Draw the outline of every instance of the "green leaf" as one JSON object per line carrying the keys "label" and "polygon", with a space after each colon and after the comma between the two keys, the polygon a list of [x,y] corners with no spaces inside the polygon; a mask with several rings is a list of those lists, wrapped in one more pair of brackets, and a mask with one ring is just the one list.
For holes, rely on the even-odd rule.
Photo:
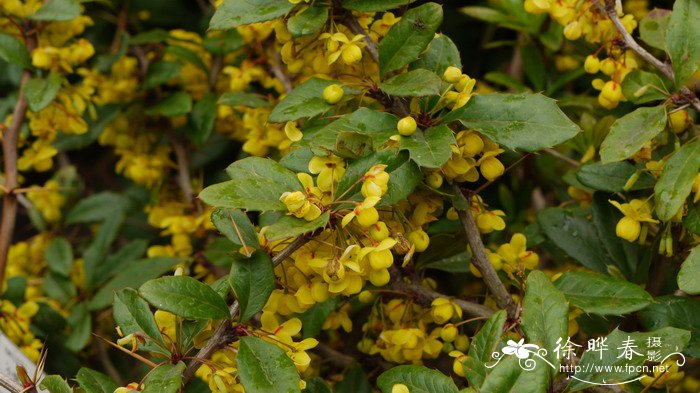
{"label": "green leaf", "polygon": [[275,223],[267,227],[267,231],[265,233],[265,237],[270,241],[278,240],[286,238],[292,238],[304,234],[309,233],[319,228],[325,227],[328,222],[330,215],[330,211],[327,211],[314,220],[308,221],[302,218],[298,218],[293,216],[287,215],[282,218]]}
{"label": "green leaf", "polygon": [[481,6],[468,6],[460,8],[460,12],[461,12],[471,17],[485,22],[498,24],[504,22],[508,19],[508,15],[494,8]]}
{"label": "green leaf", "polygon": [[607,273],[607,267],[606,258],[603,245],[598,237],[597,232],[593,224],[584,218],[573,214],[569,211],[559,208],[547,208],[538,212],[538,221],[545,234],[553,243],[564,251],[571,257],[587,268],[603,273]]}
{"label": "green leaf", "polygon": [[284,122],[317,115],[326,112],[334,106],[327,103],[322,97],[323,92],[326,87],[338,82],[329,80],[320,79],[313,77],[293,89],[272,111],[269,116],[269,121],[274,122]]}
{"label": "green leaf", "polygon": [[41,382],[39,387],[46,390],[50,393],[69,393],[73,391],[68,384],[61,376],[57,375],[50,375],[43,378]]}
{"label": "green leaf", "polygon": [[220,105],[237,106],[242,106],[251,108],[266,107],[271,105],[268,101],[264,99],[259,97],[258,95],[240,92],[227,92],[222,94],[217,103]]}
{"label": "green leaf", "polygon": [[238,366],[238,372],[241,383],[245,389],[246,393],[291,393],[300,392],[299,384],[300,379],[293,362],[282,349],[275,345],[253,336],[247,336],[240,339],[240,347],[237,358]]}
{"label": "green leaf", "polygon": [[178,92],[168,96],[157,104],[145,110],[144,113],[149,116],[160,115],[166,117],[173,117],[183,115],[189,113],[192,109],[192,99],[190,95],[184,92]]}
{"label": "green leaf", "polygon": [[47,78],[33,78],[28,81],[25,86],[25,96],[26,96],[29,108],[34,112],[38,112],[47,107],[54,99],[61,86],[62,78],[57,72],[51,72]]}
{"label": "green leaf", "polygon": [[520,46],[521,57],[524,71],[527,78],[535,90],[540,91],[544,90],[547,77],[547,68],[539,48],[532,42]]}
{"label": "green leaf", "polygon": [[163,84],[179,76],[181,71],[181,67],[179,63],[167,61],[157,61],[150,64],[141,86],[144,91]]}
{"label": "green leaf", "polygon": [[361,366],[355,363],[349,367],[347,371],[343,374],[343,379],[335,385],[335,393],[373,393],[373,390],[368,379]]}
{"label": "green leaf", "polygon": [[243,323],[262,310],[275,286],[274,268],[273,263],[268,254],[263,251],[257,250],[248,258],[238,254],[233,255],[233,261],[229,276],[229,282],[239,304],[239,320]]}
{"label": "green leaf", "polygon": [[129,39],[129,44],[134,45],[140,45],[152,43],[159,43],[167,41],[171,38],[169,32],[162,29],[153,29],[145,32],[133,35]]}
{"label": "green leaf", "polygon": [[[601,352],[593,351],[587,351],[583,354],[576,372],[569,387],[570,391],[575,392],[591,387],[591,383],[600,384],[609,381],[623,382],[638,377],[640,372],[635,372],[636,367],[642,365],[646,359],[645,355],[649,349],[659,351],[662,356],[667,356],[674,352],[680,352],[687,344],[690,338],[690,331],[667,327],[651,332],[633,332],[629,333],[616,329],[608,335],[606,340],[607,350]],[[634,350],[642,355],[635,355],[629,360],[620,355],[623,344],[626,339],[633,340]],[[658,337],[661,341],[661,348],[649,348],[647,340],[653,337]],[[610,368],[600,366],[611,366]]]}
{"label": "green leaf", "polygon": [[108,306],[112,301],[114,291],[128,287],[137,287],[150,279],[157,277],[171,270],[174,265],[183,262],[183,258],[161,257],[143,259],[134,261],[125,267],[113,278],[102,285],[90,301],[90,310],[97,310]]}
{"label": "green leaf", "polygon": [[322,378],[313,376],[306,379],[305,378],[306,386],[303,392],[306,393],[332,393],[331,389],[326,384]]}
{"label": "green leaf", "polygon": [[210,72],[198,53],[190,49],[183,46],[175,45],[171,45],[166,48],[165,53],[172,55],[177,58],[183,61],[194,65],[206,73]]}
{"label": "green leaf", "polygon": [[636,69],[626,76],[622,83],[622,92],[626,99],[636,104],[641,104],[649,102],[663,100],[669,95],[665,86],[662,80],[657,74]]}
{"label": "green leaf", "polygon": [[679,288],[690,295],[696,295],[700,294],[700,280],[698,279],[700,276],[700,246],[697,246],[692,249],[690,253],[683,263],[677,278]]}
{"label": "green leaf", "polygon": [[216,208],[212,213],[211,218],[212,222],[217,229],[232,242],[237,245],[242,246],[244,242],[246,246],[251,247],[258,248],[259,244],[255,228],[248,217],[243,211],[236,209]]}
{"label": "green leaf", "polygon": [[[620,161],[606,164],[600,163],[589,164],[581,166],[576,175],[577,180],[585,186],[598,190],[610,192],[622,192],[626,183],[638,169],[632,164],[625,161]],[[639,178],[630,189],[630,191],[653,188],[656,182],[652,175],[645,171],[640,173]]]}
{"label": "green leaf", "polygon": [[638,151],[648,142],[664,130],[667,121],[666,116],[666,109],[664,105],[660,105],[655,107],[642,107],[618,119],[613,123],[609,132],[602,144],[600,150],[601,162],[605,163],[609,163],[623,160],[630,157]]}
{"label": "green leaf", "polygon": [[683,84],[697,71],[700,66],[700,31],[697,27],[697,23],[700,18],[700,3],[696,0],[678,0],[673,3],[673,11],[670,16],[668,24],[668,29],[666,37],[666,49],[670,56],[675,74],[676,84],[679,86]]}
{"label": "green leaf", "polygon": [[209,23],[209,29],[214,30],[226,30],[243,25],[270,20],[285,15],[295,7],[295,4],[278,0],[224,0],[222,4],[217,8]]}
{"label": "green leaf", "polygon": [[419,167],[414,161],[406,160],[405,162],[397,167],[390,170],[390,178],[387,193],[382,198],[381,203],[387,205],[392,205],[407,199],[416,187],[420,184],[423,179],[423,174]]}
{"label": "green leaf", "polygon": [[166,276],[148,281],[139,288],[139,294],[146,300],[157,308],[188,319],[225,319],[229,318],[228,308],[224,300],[209,286],[189,276]]}
{"label": "green leaf", "polygon": [[682,146],[666,163],[662,173],[654,189],[655,193],[655,208],[657,216],[663,221],[670,221],[684,204],[686,199],[690,194],[694,180],[700,169],[700,140],[696,140]]}
{"label": "green leaf", "polygon": [[422,69],[429,70],[441,77],[445,70],[449,66],[453,66],[461,69],[462,67],[459,51],[453,41],[444,34],[441,34],[431,42],[426,52],[417,60],[410,64],[409,68],[413,70],[418,69]]}
{"label": "green leaf", "polygon": [[389,72],[396,70],[418,59],[421,53],[428,47],[441,23],[443,16],[442,7],[435,3],[427,3],[420,6],[410,9],[404,14],[399,22],[392,26],[388,33],[379,43],[379,57],[380,73],[382,77]]}
{"label": "green leaf", "polygon": [[211,53],[219,56],[223,56],[236,50],[245,45],[243,38],[239,32],[235,28],[223,31],[217,33],[219,34],[210,34],[202,40],[202,44],[205,49]]}
{"label": "green leaf", "polygon": [[691,341],[686,353],[694,357],[700,357],[700,301],[692,298],[671,296],[655,297],[655,302],[644,309],[638,312],[639,319],[642,325],[647,329],[658,329],[669,326],[683,329],[687,329],[691,331]]}
{"label": "green leaf", "polygon": [[647,44],[655,48],[666,51],[666,39],[671,13],[671,11],[665,9],[653,8],[639,23],[640,38]]}
{"label": "green leaf", "polygon": [[79,384],[81,389],[86,393],[113,393],[118,386],[116,382],[115,382],[108,376],[92,369],[83,367],[77,372],[76,379]]}
{"label": "green leaf", "polygon": [[92,241],[83,252],[85,284],[90,289],[94,288],[95,280],[95,274],[96,270],[108,253],[110,246],[118,235],[122,224],[124,220],[124,216],[120,214],[116,214],[104,220],[100,226]]}
{"label": "green leaf", "polygon": [[335,152],[338,146],[339,139],[342,140],[341,133],[354,133],[369,136],[372,141],[372,145],[375,149],[386,143],[389,137],[397,133],[396,129],[398,120],[395,116],[384,112],[379,112],[363,107],[334,121],[314,131],[309,132],[305,132],[301,144],[309,147],[312,151],[318,155],[326,155],[331,152]]}
{"label": "green leaf", "polygon": [[343,0],[342,2],[343,8],[350,10],[365,12],[374,12],[394,9],[406,6],[415,1],[416,0]]}
{"label": "green leaf", "polygon": [[439,95],[442,81],[440,77],[433,72],[423,69],[417,69],[399,74],[381,83],[379,86],[381,90],[390,95],[403,97],[408,96],[414,96],[418,97],[423,96]]}
{"label": "green leaf", "polygon": [[492,363],[492,353],[498,350],[497,346],[501,341],[503,330],[507,315],[505,310],[500,310],[491,316],[479,331],[473,338],[469,348],[468,356],[463,363],[463,368],[466,376],[471,386],[481,386],[489,372],[485,365]]}
{"label": "green leaf", "polygon": [[70,333],[64,343],[65,347],[76,353],[82,350],[88,343],[91,337],[92,325],[92,319],[87,307],[87,303],[82,302],[73,307],[69,316],[66,321],[71,328]]}
{"label": "green leaf", "polygon": [[387,204],[393,204],[405,199],[422,180],[422,173],[415,163],[409,160],[406,153],[400,154],[395,149],[384,149],[367,156],[359,159],[351,163],[346,169],[345,173],[338,184],[337,195],[343,195],[352,196],[360,192],[361,185],[355,183],[359,177],[363,176],[371,167],[377,164],[383,164],[387,165],[386,171],[390,174],[390,178],[387,192],[382,199],[382,203]]}
{"label": "green leaf", "polygon": [[216,96],[212,94],[209,94],[194,104],[191,115],[191,119],[194,127],[190,130],[193,132],[188,133],[190,140],[197,146],[201,146],[209,137],[214,129],[217,116],[217,100]]}
{"label": "green leaf", "polygon": [[[135,289],[126,288],[115,293],[113,305],[113,316],[115,321],[125,336],[130,334],[139,332],[152,340],[164,345],[165,346],[162,336],[151,311],[148,305],[138,294]],[[150,345],[151,349],[156,346]]]}
{"label": "green leaf", "polygon": [[185,370],[186,366],[184,362],[181,361],[176,364],[167,363],[160,366],[153,371],[144,382],[144,388],[141,393],[177,393],[180,389],[182,385],[182,375]]}
{"label": "green leaf", "polygon": [[409,151],[411,159],[421,166],[429,168],[438,168],[447,161],[451,157],[452,153],[450,146],[456,143],[452,130],[444,124],[427,129],[424,133],[418,130],[412,135],[408,137],[401,137],[400,144],[400,149]]}
{"label": "green leaf", "polygon": [[78,17],[81,13],[79,0],[50,0],[42,6],[38,11],[29,17],[29,19],[47,21],[69,21]]}
{"label": "green leaf", "polygon": [[232,163],[227,169],[227,173],[231,176],[232,180],[206,187],[199,195],[200,200],[212,206],[235,209],[242,209],[252,211],[268,211],[272,210],[287,211],[286,207],[279,199],[284,192],[302,190],[302,186],[293,173],[276,162],[270,159],[255,157],[249,157]]}
{"label": "green leaf", "polygon": [[466,105],[449,113],[442,119],[446,122],[458,120],[466,127],[475,129],[500,144],[513,149],[521,149],[525,151],[534,151],[560,144],[576,136],[581,129],[574,123],[560,110],[555,101],[540,94],[523,93],[519,94],[510,94],[494,93],[492,94],[479,94],[472,97]]}
{"label": "green leaf", "polygon": [[457,393],[458,389],[452,379],[448,376],[443,374],[439,371],[422,366],[408,365],[401,365],[392,368],[382,373],[377,379],[377,385],[383,393],[392,393],[392,387],[396,384],[402,384],[406,385],[411,393]]}
{"label": "green leaf", "polygon": [[367,155],[372,152],[373,138],[365,134],[355,132],[339,131],[336,137],[335,145],[333,149],[334,154],[342,158],[351,159],[356,159]]}
{"label": "green leaf", "polygon": [[527,276],[525,295],[523,302],[523,311],[521,317],[521,325],[529,343],[537,344],[551,351],[545,356],[554,366],[559,364],[558,354],[553,350],[556,346],[559,339],[566,339],[568,328],[568,306],[564,294],[557,289],[542,271],[533,271]]}
{"label": "green leaf", "polygon": [[313,34],[319,31],[325,25],[328,18],[328,7],[325,5],[320,3],[314,3],[305,10],[290,18],[287,23],[288,30],[292,35],[296,37]]}
{"label": "green leaf", "polygon": [[323,325],[327,318],[336,308],[339,301],[339,297],[333,297],[321,303],[316,304],[301,314],[296,314],[296,316],[302,323],[302,333],[304,338],[310,338],[317,337],[321,331]]}
{"label": "green leaf", "polygon": [[510,356],[498,363],[486,377],[483,384],[480,389],[481,392],[516,393],[537,393],[546,392],[549,385],[547,371],[551,369],[544,361],[536,357],[530,357],[534,362],[534,369],[527,371],[520,365],[519,360],[516,356]]}
{"label": "green leaf", "polygon": [[580,308],[585,312],[602,315],[621,315],[642,309],[651,303],[653,299],[646,291],[637,285],[626,281],[604,275],[584,272],[566,272],[553,283],[562,292],[570,303]]}
{"label": "green leaf", "polygon": [[77,295],[77,289],[74,283],[67,277],[49,271],[44,278],[44,290],[48,296],[59,301],[60,303],[64,304]]}
{"label": "green leaf", "polygon": [[683,219],[683,226],[689,231],[697,235],[700,235],[700,202],[688,205],[688,211],[687,215]]}
{"label": "green leaf", "polygon": [[73,254],[71,246],[69,242],[63,238],[54,238],[45,249],[44,253],[49,269],[54,272],[64,276],[68,276],[71,270],[73,261]]}
{"label": "green leaf", "polygon": [[0,59],[19,66],[26,69],[31,68],[31,58],[27,49],[26,46],[14,37],[1,31],[0,33]]}
{"label": "green leaf", "polygon": [[144,254],[148,245],[147,241],[143,239],[136,239],[120,247],[118,251],[106,257],[105,261],[96,267],[93,281],[95,286],[99,286],[125,266],[132,262],[141,258]]}

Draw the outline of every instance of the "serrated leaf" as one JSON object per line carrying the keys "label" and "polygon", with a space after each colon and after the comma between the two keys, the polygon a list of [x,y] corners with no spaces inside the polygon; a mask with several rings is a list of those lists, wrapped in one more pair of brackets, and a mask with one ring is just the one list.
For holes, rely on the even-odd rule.
{"label": "serrated leaf", "polygon": [[493,93],[474,95],[465,106],[451,112],[442,119],[446,122],[459,121],[466,127],[475,129],[500,144],[512,149],[520,149],[526,151],[534,151],[560,144],[576,136],[581,129],[567,117],[559,108],[554,100],[539,94],[524,93],[516,94]]}
{"label": "serrated leaf", "polygon": [[623,160],[632,156],[648,142],[658,135],[665,128],[666,122],[666,109],[664,105],[660,105],[655,107],[642,107],[618,119],[613,123],[609,132],[602,144],[600,150],[601,162],[605,163],[609,163]]}
{"label": "serrated leaf", "polygon": [[223,94],[216,103],[220,105],[237,106],[242,106],[252,108],[267,107],[272,105],[266,100],[254,94],[245,93],[241,92],[227,92]]}
{"label": "serrated leaf", "polygon": [[584,272],[566,272],[554,282],[556,288],[563,292],[567,300],[572,304],[580,308],[585,312],[602,315],[621,315],[642,309],[651,303],[653,299],[647,292],[637,285],[623,280],[604,275]]}
{"label": "serrated leaf", "polygon": [[296,37],[313,34],[320,30],[325,25],[328,18],[328,8],[326,5],[319,3],[314,3],[303,11],[290,18],[287,23],[287,29],[292,35]]}
{"label": "serrated leaf", "polygon": [[81,389],[86,393],[113,393],[118,386],[109,376],[91,369],[83,367],[77,372],[76,379],[79,384]]}
{"label": "serrated leaf", "polygon": [[[126,288],[115,293],[113,305],[113,316],[115,321],[125,336],[134,333],[140,332],[150,339],[155,341],[165,346],[163,338],[157,325],[154,316],[145,300],[140,297],[135,289]],[[160,349],[158,352],[162,352],[162,349],[158,348],[151,344],[149,350]]]}
{"label": "serrated leaf", "polygon": [[239,320],[243,322],[248,320],[262,309],[266,303],[275,286],[275,280],[273,263],[268,254],[259,250],[253,253],[249,258],[239,254],[233,255],[233,260],[229,276],[229,282],[239,304]]}
{"label": "serrated leaf", "polygon": [[57,375],[50,375],[43,378],[41,382],[39,388],[44,389],[50,393],[70,393],[73,391],[68,384],[61,376]]}
{"label": "serrated leaf", "polygon": [[382,373],[377,379],[377,385],[383,393],[391,393],[392,389],[395,384],[402,384],[406,386],[411,393],[457,393],[458,389],[452,379],[448,376],[436,370],[427,368],[423,366],[405,365],[401,365],[392,368]]}
{"label": "serrated leaf", "polygon": [[240,341],[240,347],[237,358],[238,368],[238,373],[241,383],[245,389],[246,393],[293,393],[300,392],[299,383],[300,379],[293,362],[282,349],[275,345],[253,336],[245,336]]}
{"label": "serrated leaf", "polygon": [[622,91],[624,96],[630,101],[636,104],[641,104],[665,99],[668,95],[665,85],[662,80],[657,74],[637,69],[628,74],[622,82]]}
{"label": "serrated leaf", "polygon": [[14,37],[1,31],[0,33],[0,59],[26,69],[31,68],[31,59],[26,46]]}
{"label": "serrated leaf", "polygon": [[166,117],[173,117],[183,115],[189,113],[192,109],[192,99],[190,95],[184,92],[176,92],[168,96],[157,104],[146,109],[144,113],[149,116],[159,115]]}
{"label": "serrated leaf", "polygon": [[327,211],[314,220],[308,221],[302,218],[298,218],[293,216],[287,215],[282,218],[275,223],[267,227],[267,231],[265,233],[265,237],[270,241],[278,240],[286,238],[292,238],[304,234],[310,233],[315,230],[326,226],[330,217],[330,211]]}
{"label": "serrated leaf", "polygon": [[[570,391],[575,392],[591,387],[591,383],[600,384],[609,381],[623,382],[637,377],[639,372],[635,371],[636,367],[642,365],[646,359],[647,350],[657,350],[663,357],[675,352],[681,352],[690,339],[690,331],[668,327],[651,332],[633,332],[629,333],[616,329],[606,337],[607,350],[601,352],[587,351],[581,356],[579,366],[569,386]],[[632,344],[636,346],[634,350],[642,355],[632,355],[632,360],[620,355],[623,344],[626,339],[633,340]],[[652,337],[659,337],[661,341],[661,346],[657,348],[650,348],[648,339]],[[610,368],[601,366],[611,366]]]}
{"label": "serrated leaf", "polygon": [[679,288],[690,295],[695,295],[700,294],[700,246],[697,246],[692,249],[690,253],[683,263],[679,272],[677,279]]}
{"label": "serrated leaf", "polygon": [[184,373],[186,366],[184,362],[181,361],[176,364],[167,363],[160,366],[149,375],[144,382],[144,388],[141,393],[176,393],[180,390],[182,383],[182,374]]}
{"label": "serrated leaf", "polygon": [[373,12],[389,10],[406,6],[415,1],[416,0],[343,0],[342,2],[343,8],[350,10],[365,12]]}
{"label": "serrated leaf", "polygon": [[655,193],[655,210],[658,217],[663,221],[667,221],[672,219],[684,204],[686,199],[690,194],[694,180],[700,169],[700,140],[696,140],[682,146],[666,163],[659,179],[654,189]]}
{"label": "serrated leaf", "polygon": [[242,246],[244,242],[246,246],[256,248],[260,246],[255,228],[246,214],[238,209],[216,208],[212,213],[211,218],[212,222],[217,229],[233,243]]}
{"label": "serrated leaf", "polygon": [[38,112],[45,108],[53,101],[61,86],[62,79],[59,73],[53,72],[46,78],[33,78],[28,81],[25,86],[25,96],[26,96],[29,108],[34,112]]}
{"label": "serrated leaf", "polygon": [[417,60],[409,65],[409,69],[424,69],[432,71],[441,77],[445,70],[449,66],[453,66],[462,69],[460,53],[453,41],[444,34],[441,34],[431,42],[429,47],[425,53]]}
{"label": "serrated leaf", "polygon": [[71,270],[73,261],[73,254],[71,244],[63,238],[54,238],[45,249],[44,253],[49,269],[56,273],[60,274],[64,276],[68,276]]}
{"label": "serrated leaf", "polygon": [[441,23],[443,16],[442,7],[435,3],[427,3],[420,6],[410,9],[404,14],[399,22],[393,25],[385,37],[379,43],[379,57],[380,73],[382,77],[389,72],[396,70],[418,59],[421,53],[428,47]]}
{"label": "serrated leaf", "polygon": [[647,44],[655,48],[666,51],[666,38],[671,14],[670,10],[655,8],[654,7],[639,23],[640,38]]}
{"label": "serrated leaf", "polygon": [[272,122],[284,122],[314,116],[326,112],[334,106],[327,103],[322,97],[324,89],[330,85],[337,83],[336,81],[314,78],[309,79],[300,85],[294,88],[271,112],[268,120]]}
{"label": "serrated leaf", "polygon": [[35,13],[29,17],[29,19],[47,21],[69,21],[78,17],[81,13],[79,0],[49,0]]}
{"label": "serrated leaf", "polygon": [[217,8],[209,23],[210,30],[224,30],[229,29],[243,25],[270,20],[286,14],[294,8],[295,4],[277,0],[225,0]]}
{"label": "serrated leaf", "polygon": [[442,79],[433,72],[423,69],[416,69],[395,76],[381,83],[379,86],[381,90],[390,95],[403,97],[406,96],[412,96],[419,97],[424,96],[439,95]]}
{"label": "serrated leaf", "polygon": [[492,353],[498,350],[497,346],[501,341],[503,330],[507,315],[505,310],[500,310],[491,316],[473,338],[469,348],[468,356],[463,362],[463,368],[467,379],[472,386],[481,386],[490,370],[485,367],[486,364],[492,365]]}
{"label": "serrated leaf", "polygon": [[666,49],[670,56],[675,74],[675,81],[678,86],[683,84],[697,71],[700,66],[700,31],[697,27],[697,23],[700,18],[700,2],[696,0],[676,0],[673,4],[673,11],[670,16],[666,38]]}
{"label": "serrated leaf", "polygon": [[382,198],[381,203],[387,205],[392,205],[407,199],[408,197],[421,182],[423,178],[423,174],[419,167],[414,161],[406,160],[405,162],[397,167],[390,170],[390,178],[387,193]]}
{"label": "serrated leaf", "polygon": [[669,326],[683,329],[687,329],[691,331],[691,338],[690,343],[686,351],[687,354],[696,358],[700,357],[700,301],[689,297],[664,296],[653,299],[656,301],[644,309],[638,312],[639,319],[644,328],[649,329],[658,329]]}
{"label": "serrated leaf", "polygon": [[439,167],[447,161],[451,157],[452,153],[450,146],[456,144],[453,132],[450,128],[443,124],[429,129],[424,132],[419,131],[408,137],[401,137],[400,146],[400,150],[408,150],[412,160],[422,167],[431,168],[435,168]]}
{"label": "serrated leaf", "polygon": [[272,210],[287,211],[286,207],[279,199],[284,192],[301,191],[302,187],[293,172],[290,171],[271,159],[255,157],[249,157],[232,163],[226,170],[232,180],[206,187],[199,195],[200,199],[211,206],[252,211],[268,211]]}
{"label": "serrated leaf", "polygon": [[563,250],[571,257],[587,268],[603,273],[607,272],[606,256],[603,251],[604,247],[597,235],[596,230],[592,223],[581,217],[574,215],[570,212],[560,208],[548,208],[538,212],[538,221],[542,229],[546,235],[555,245]]}
{"label": "serrated leaf", "polygon": [[532,271],[527,278],[525,294],[523,301],[523,311],[521,317],[522,328],[529,343],[536,344],[549,350],[546,357],[554,366],[559,364],[558,354],[553,350],[556,346],[559,339],[566,339],[568,328],[568,305],[563,293],[558,290],[544,273],[540,271]]}
{"label": "serrated leaf", "polygon": [[[596,190],[611,192],[622,192],[627,182],[638,169],[632,164],[625,161],[620,161],[606,164],[600,163],[589,164],[581,166],[576,174],[577,180],[586,186]],[[629,190],[632,191],[653,188],[656,183],[656,181],[652,175],[645,171],[640,173],[639,178]]]}
{"label": "serrated leaf", "polygon": [[158,309],[163,310],[188,319],[227,319],[230,315],[225,301],[209,286],[189,276],[167,276],[148,281],[139,288],[139,295]]}

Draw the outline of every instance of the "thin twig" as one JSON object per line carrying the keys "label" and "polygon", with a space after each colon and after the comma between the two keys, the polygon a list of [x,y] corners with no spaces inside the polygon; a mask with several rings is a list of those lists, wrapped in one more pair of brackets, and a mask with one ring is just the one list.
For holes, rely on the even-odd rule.
{"label": "thin twig", "polygon": [[104,368],[107,374],[120,386],[124,385],[122,378],[119,372],[109,357],[106,346],[102,340],[96,340],[98,358],[100,362]]}
{"label": "thin twig", "polygon": [[[599,0],[595,0],[596,7],[608,17],[623,38],[627,47],[631,49],[647,62],[657,69],[673,82],[675,79],[674,72],[671,65],[661,61],[641,46],[627,31],[618,16],[615,7],[615,2],[608,0],[604,4]],[[680,92],[697,111],[700,111],[700,102],[688,88],[684,86],[680,88]]]}
{"label": "thin twig", "polygon": [[341,368],[347,368],[355,362],[355,358],[352,357],[338,351],[324,343],[320,343],[314,348],[314,352],[319,354],[330,363],[335,366]]}
{"label": "thin twig", "polygon": [[[224,320],[219,325],[212,336],[204,347],[200,349],[193,359],[189,363],[183,374],[183,386],[193,377],[196,371],[201,365],[201,360],[209,359],[217,349],[226,344],[227,338],[227,331],[230,326],[230,320]],[[306,236],[299,236],[271,259],[276,267],[281,263],[295,251],[308,242],[310,238]],[[239,303],[235,301],[229,308],[231,319],[235,318],[239,310]]]}
{"label": "thin twig", "polygon": [[[26,115],[28,102],[25,93],[25,87],[31,76],[30,70],[24,70],[22,74],[21,79],[18,97],[13,111],[11,123],[2,136],[2,144],[4,160],[5,180],[4,186],[7,191],[3,197],[2,218],[0,224],[0,286],[4,281],[9,247],[11,243],[15,226],[17,210],[17,195],[12,192],[18,185],[17,174],[17,143],[20,130]],[[25,40],[27,49],[30,53],[36,45],[35,37],[25,34]],[[24,27],[25,32],[33,29],[29,24]]]}
{"label": "thin twig", "polygon": [[270,67],[272,72],[281,82],[284,88],[287,93],[291,92],[293,88],[291,81],[289,77],[282,69],[282,63],[280,53],[276,51],[273,56],[273,61]]}
{"label": "thin twig", "polygon": [[[461,222],[469,243],[473,257],[472,261],[481,274],[486,285],[493,295],[497,305],[501,308],[507,311],[509,318],[515,320],[517,317],[518,309],[510,294],[506,289],[489,260],[479,231],[477,227],[470,207],[465,210],[457,210]],[[455,192],[461,193],[461,189],[455,184]]]}
{"label": "thin twig", "polygon": [[171,134],[170,137],[171,143],[175,152],[178,169],[178,184],[187,202],[190,203],[193,201],[194,193],[192,186],[188,157],[187,152],[183,144],[175,135]]}
{"label": "thin twig", "polygon": [[581,165],[579,162],[567,156],[552,148],[546,148],[542,150],[554,157],[559,159],[575,167],[580,167]]}

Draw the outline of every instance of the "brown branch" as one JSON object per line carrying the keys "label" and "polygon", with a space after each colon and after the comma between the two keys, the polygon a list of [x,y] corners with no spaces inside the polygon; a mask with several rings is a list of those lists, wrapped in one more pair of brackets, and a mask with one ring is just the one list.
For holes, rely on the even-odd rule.
{"label": "brown branch", "polygon": [[[227,343],[228,339],[227,331],[230,326],[230,320],[224,320],[219,325],[205,346],[201,348],[195,356],[195,359],[191,360],[183,374],[183,387],[192,378],[199,367],[202,360],[209,359],[213,354],[217,350]],[[308,242],[310,238],[306,236],[299,236],[273,257],[272,260],[275,267],[281,263],[295,251]],[[231,319],[235,318],[239,310],[239,305],[236,300],[229,308]]]}
{"label": "brown branch", "polygon": [[123,381],[119,372],[109,357],[106,346],[102,340],[96,340],[98,358],[103,367],[108,375],[120,386],[124,385]]}
{"label": "brown branch", "polygon": [[280,53],[276,50],[273,56],[273,61],[270,67],[272,72],[281,82],[284,88],[287,93],[291,92],[293,88],[291,81],[289,77],[282,69],[282,63]]}
{"label": "brown branch", "polygon": [[[672,81],[675,81],[674,71],[671,65],[661,61],[645,49],[628,33],[617,14],[615,7],[615,1],[605,0],[605,6],[600,0],[596,0],[595,3],[597,8],[609,18],[620,34],[623,38],[627,47],[631,49],[647,62],[657,69]],[[681,95],[700,113],[700,101],[687,87],[683,86],[680,90]]]}
{"label": "brown branch", "polygon": [[563,161],[575,167],[580,167],[581,165],[579,162],[571,158],[552,148],[544,148],[543,151],[554,157]]}
{"label": "brown branch", "polygon": [[[501,308],[506,310],[509,317],[513,320],[517,319],[518,315],[518,308],[509,292],[507,291],[490,262],[488,257],[485,251],[485,247],[469,206],[466,210],[457,210],[461,222],[469,243],[472,254],[472,261],[481,274],[486,285],[493,295],[497,305]],[[455,184],[455,192],[461,193],[461,189]]]}
{"label": "brown branch", "polygon": [[[416,297],[417,301],[428,306],[435,298],[449,298],[449,296],[439,293],[421,285],[404,281],[397,268],[391,268],[392,278],[392,289],[408,293]],[[489,317],[493,312],[491,309],[480,304],[452,297],[451,301],[461,308],[468,315],[480,317]]]}
{"label": "brown branch", "polygon": [[[13,111],[11,124],[5,131],[2,137],[2,146],[4,159],[5,181],[5,188],[6,192],[3,199],[2,214],[0,225],[0,287],[4,281],[8,254],[14,231],[17,211],[17,196],[13,191],[18,185],[17,174],[17,146],[19,133],[26,115],[28,102],[25,93],[25,87],[31,76],[30,70],[24,70],[22,74],[17,102]],[[37,44],[35,38],[25,33],[25,39],[27,50],[31,53]],[[25,32],[33,30],[29,24],[24,27]]]}
{"label": "brown branch", "polygon": [[172,133],[169,134],[170,138],[176,158],[178,169],[178,184],[187,202],[187,203],[192,203],[194,195],[190,174],[189,162],[187,152],[181,141]]}

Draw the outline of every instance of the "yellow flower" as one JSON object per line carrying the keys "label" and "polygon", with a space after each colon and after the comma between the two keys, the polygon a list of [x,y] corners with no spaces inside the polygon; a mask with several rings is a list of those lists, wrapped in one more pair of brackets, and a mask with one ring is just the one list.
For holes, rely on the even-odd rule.
{"label": "yellow flower", "polygon": [[503,262],[502,269],[507,272],[511,273],[517,270],[531,270],[535,268],[539,262],[539,257],[535,252],[526,250],[526,238],[523,234],[517,233],[512,236],[510,243],[509,242],[498,247],[497,253]]}
{"label": "yellow flower", "polygon": [[340,57],[347,64],[351,64],[361,60],[362,56],[361,47],[365,46],[362,41],[365,35],[357,34],[350,39],[343,33],[338,32],[333,34],[327,33],[321,34],[319,38],[327,40],[326,47],[327,53],[328,51],[327,61],[329,65],[335,63]]}
{"label": "yellow flower", "polygon": [[648,202],[640,199],[634,199],[627,203],[620,204],[619,202],[612,200],[608,200],[612,204],[625,215],[617,224],[616,231],[617,236],[631,242],[635,242],[641,233],[641,222],[652,223],[658,223],[658,220],[653,219],[651,213],[652,209]]}

